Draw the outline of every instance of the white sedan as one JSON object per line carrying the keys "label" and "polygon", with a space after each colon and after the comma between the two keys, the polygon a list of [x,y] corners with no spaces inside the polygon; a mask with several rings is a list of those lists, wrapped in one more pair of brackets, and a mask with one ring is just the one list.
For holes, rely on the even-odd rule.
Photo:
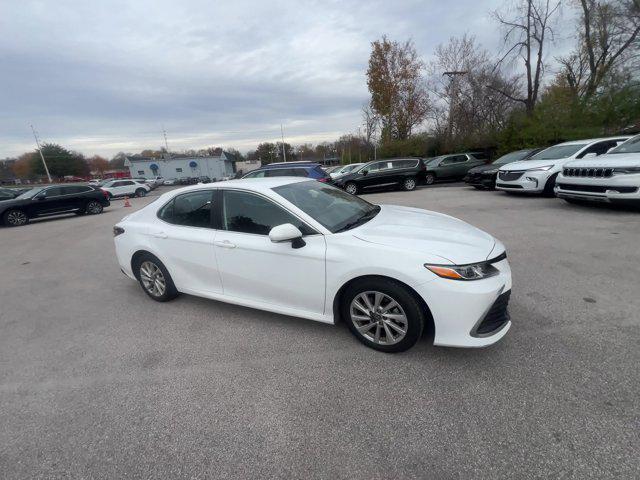
{"label": "white sedan", "polygon": [[601,155],[627,140],[629,136],[591,139],[566,142],[545,149],[531,157],[529,160],[510,163],[499,168],[496,183],[496,189],[505,191],[543,194],[547,196],[553,196],[557,177],[566,163],[575,159],[590,158]]}
{"label": "white sedan", "polygon": [[123,273],[139,282],[146,293],[156,301],[172,300],[179,292],[332,324],[344,320],[358,340],[370,347],[387,352],[403,351],[414,345],[426,329],[432,333],[436,345],[483,348],[500,340],[512,326],[506,309],[511,289],[511,275],[504,246],[489,234],[450,216],[415,208],[373,204],[328,185],[306,179],[275,177],[185,187],[163,194],[159,199],[125,218],[113,228],[117,258]]}

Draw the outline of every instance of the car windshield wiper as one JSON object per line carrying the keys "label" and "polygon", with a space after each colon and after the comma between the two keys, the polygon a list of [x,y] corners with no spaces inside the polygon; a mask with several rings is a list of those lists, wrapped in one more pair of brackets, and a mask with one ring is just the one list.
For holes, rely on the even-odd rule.
{"label": "car windshield wiper", "polygon": [[350,222],[334,232],[337,233],[345,231],[356,227],[365,223],[375,217],[380,211],[381,207],[376,205],[370,210],[364,214],[354,221]]}

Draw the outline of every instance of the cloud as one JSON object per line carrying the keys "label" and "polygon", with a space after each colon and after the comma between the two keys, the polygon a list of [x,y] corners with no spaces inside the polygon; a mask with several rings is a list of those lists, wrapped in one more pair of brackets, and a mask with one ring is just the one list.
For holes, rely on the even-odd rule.
{"label": "cloud", "polygon": [[393,39],[413,38],[419,51],[427,58],[438,43],[465,32],[474,33],[486,46],[495,47],[498,38],[487,12],[501,2],[381,1],[258,1],[116,1],[94,2],[62,0],[55,1],[5,0],[0,18],[0,105],[0,158],[34,148],[29,123],[36,125],[43,140],[56,142],[88,154],[111,155],[121,150],[132,151],[160,147],[162,126],[166,127],[172,149],[196,148],[212,144],[248,150],[260,141],[279,139],[281,122],[285,127],[286,140],[294,142],[329,140],[358,128],[360,107],[368,99],[365,74],[371,41],[386,33]]}

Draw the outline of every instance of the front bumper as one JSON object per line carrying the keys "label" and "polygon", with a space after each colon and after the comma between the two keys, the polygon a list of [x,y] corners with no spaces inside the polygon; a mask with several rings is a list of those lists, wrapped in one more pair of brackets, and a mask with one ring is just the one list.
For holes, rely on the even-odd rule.
{"label": "front bumper", "polygon": [[511,322],[508,317],[498,318],[500,314],[506,314],[506,305],[501,305],[512,289],[511,272],[509,262],[505,259],[493,265],[501,272],[497,275],[483,280],[465,282],[439,278],[418,286],[416,290],[426,302],[432,314],[435,328],[434,345],[458,347],[484,347],[494,344],[506,335],[511,326]]}
{"label": "front bumper", "polygon": [[496,188],[499,190],[515,192],[530,192],[534,193],[543,191],[547,181],[552,173],[548,171],[522,171],[520,177],[510,180],[499,172],[496,181]]}
{"label": "front bumper", "polygon": [[491,189],[496,187],[495,186],[497,174],[471,173],[464,177],[464,181],[468,184],[474,186],[478,186]]}
{"label": "front bumper", "polygon": [[625,203],[636,204],[640,203],[640,174],[622,174],[604,178],[580,177],[566,177],[560,173],[556,181],[555,193],[560,198],[610,203]]}

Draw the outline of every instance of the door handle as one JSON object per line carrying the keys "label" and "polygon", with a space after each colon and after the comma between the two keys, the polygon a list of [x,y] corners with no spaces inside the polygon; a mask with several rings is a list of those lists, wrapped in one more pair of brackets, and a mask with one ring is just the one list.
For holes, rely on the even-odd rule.
{"label": "door handle", "polygon": [[236,248],[236,245],[227,240],[223,240],[225,241],[214,241],[214,245],[224,248],[230,248],[228,249]]}
{"label": "door handle", "polygon": [[150,235],[156,238],[164,239],[168,238],[168,235],[164,232],[154,232]]}

